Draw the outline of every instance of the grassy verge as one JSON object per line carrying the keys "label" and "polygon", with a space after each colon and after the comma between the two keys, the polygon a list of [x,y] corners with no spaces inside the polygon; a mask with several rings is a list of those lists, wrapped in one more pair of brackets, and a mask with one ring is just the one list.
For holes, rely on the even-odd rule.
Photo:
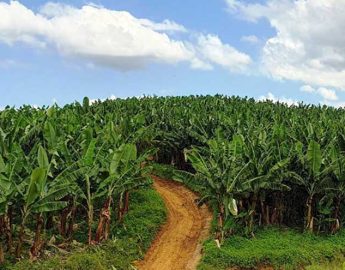
{"label": "grassy verge", "polygon": [[75,251],[68,255],[57,255],[48,259],[43,260],[39,262],[31,263],[27,260],[23,260],[14,266],[2,269],[21,270],[27,269],[34,270],[79,270],[83,269],[94,270],[99,270],[108,269],[117,270],[134,269],[131,265],[133,261],[142,258],[155,236],[160,226],[166,220],[166,211],[164,203],[156,191],[151,189],[146,189],[132,193],[131,197],[130,210],[126,216],[122,226],[113,228],[113,238],[105,243],[99,246],[87,248],[81,251]]}
{"label": "grassy verge", "polygon": [[[342,263],[337,259],[345,254],[345,231],[333,236],[319,236],[299,233],[289,229],[285,230],[272,228],[267,228],[259,231],[254,239],[250,239],[239,236],[234,236],[226,240],[221,248],[218,248],[212,239],[204,243],[204,255],[201,263],[198,269],[202,270],[219,269],[228,269],[235,266],[245,269],[250,269],[267,265],[274,267],[276,269],[301,269],[301,266],[311,265],[308,270],[329,269],[342,269]],[[324,266],[319,265],[324,264]]]}

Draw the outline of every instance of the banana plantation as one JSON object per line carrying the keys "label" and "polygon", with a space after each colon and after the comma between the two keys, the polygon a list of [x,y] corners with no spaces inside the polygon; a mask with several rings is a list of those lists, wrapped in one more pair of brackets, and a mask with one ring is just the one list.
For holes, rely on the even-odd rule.
{"label": "banana plantation", "polygon": [[58,236],[60,246],[72,242],[76,234],[84,233],[87,237],[84,244],[97,245],[108,239],[115,233],[114,224],[120,224],[130,208],[130,195],[134,191],[151,185],[154,163],[167,164],[174,166],[174,177],[196,187],[200,196],[198,204],[206,203],[214,212],[214,237],[221,242],[235,234],[242,234],[252,238],[258,228],[264,226],[283,226],[318,234],[334,234],[340,230],[344,221],[345,177],[345,111],[341,109],[307,105],[290,106],[235,97],[215,96],[191,96],[187,97],[148,97],[99,101],[91,104],[86,97],[81,105],[77,102],[60,108],[56,105],[50,107],[36,108],[25,106],[18,109],[7,107],[0,114],[0,264],[8,260],[27,258],[34,260],[40,257],[52,236]]}

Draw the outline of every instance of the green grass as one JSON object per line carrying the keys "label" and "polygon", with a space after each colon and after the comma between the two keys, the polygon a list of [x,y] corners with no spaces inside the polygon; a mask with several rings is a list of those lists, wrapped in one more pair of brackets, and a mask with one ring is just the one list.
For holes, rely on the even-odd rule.
{"label": "green grass", "polygon": [[[275,267],[277,269],[301,269],[301,266],[313,265],[307,270],[332,269],[342,269],[342,261],[336,260],[345,253],[345,231],[333,236],[317,236],[309,234],[304,234],[291,230],[287,230],[271,228],[267,228],[256,233],[256,238],[250,239],[239,236],[234,236],[226,240],[220,250],[216,245],[214,240],[209,240],[204,243],[204,255],[198,270],[225,269],[236,266],[245,269],[255,268],[259,265],[267,265]],[[334,263],[328,263],[334,261]],[[324,266],[319,265],[324,264]]]}
{"label": "green grass", "polygon": [[334,261],[326,263],[320,264],[314,264],[310,266],[306,267],[306,270],[345,270],[345,258],[343,257],[338,258],[340,259],[335,259]]}
{"label": "green grass", "polygon": [[131,265],[133,261],[142,258],[155,236],[160,226],[166,219],[166,211],[164,203],[156,191],[152,189],[145,189],[131,194],[130,210],[124,219],[123,226],[113,228],[113,238],[102,245],[88,248],[82,251],[76,251],[67,256],[57,255],[52,257],[32,264],[28,260],[24,260],[11,267],[5,268],[13,270],[22,270],[26,269],[35,270],[81,270],[85,269],[92,270],[102,270],[108,269],[117,270],[134,269]]}

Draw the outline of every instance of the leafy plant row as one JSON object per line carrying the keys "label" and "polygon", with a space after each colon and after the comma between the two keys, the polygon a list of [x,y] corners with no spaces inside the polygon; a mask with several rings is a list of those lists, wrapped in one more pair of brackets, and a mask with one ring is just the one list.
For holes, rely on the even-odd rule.
{"label": "leafy plant row", "polygon": [[149,97],[101,101],[91,104],[86,97],[82,104],[74,103],[60,108],[56,106],[37,109],[27,106],[16,109],[8,107],[0,113],[0,229],[2,240],[1,250],[21,258],[23,244],[30,247],[30,256],[35,259],[48,244],[47,237],[50,231],[60,234],[62,244],[73,239],[76,232],[80,231],[85,223],[89,245],[109,238],[110,228],[114,222],[121,222],[129,207],[128,202],[130,191],[149,184],[150,164],[152,160],[173,165],[180,170],[179,176],[188,178],[199,186],[203,195],[201,202],[208,201],[217,212],[217,238],[221,239],[243,228],[248,235],[253,235],[257,226],[277,224],[303,228],[309,231],[336,232],[343,224],[343,205],[345,193],[345,169],[344,110],[327,107],[303,105],[290,106],[235,97],[213,96],[190,96],[186,97]]}
{"label": "leafy plant row", "polygon": [[[87,234],[87,241],[89,245],[97,244],[110,237],[114,212],[116,223],[121,223],[125,214],[128,212],[130,191],[146,186],[151,182],[149,159],[155,151],[152,147],[141,147],[143,136],[151,136],[152,131],[131,120],[117,121],[116,114],[94,114],[89,107],[89,102],[86,98],[83,105],[77,104],[63,108],[54,107],[36,110],[27,106],[18,110],[7,109],[0,114],[1,127],[0,132],[0,234],[1,238],[0,255],[0,262],[5,262],[5,253],[22,259],[24,245],[29,247],[28,255],[34,261],[49,243],[47,237],[58,236],[60,241],[53,244],[59,248],[67,243],[71,243],[78,228]],[[83,226],[88,228],[83,231]]]}

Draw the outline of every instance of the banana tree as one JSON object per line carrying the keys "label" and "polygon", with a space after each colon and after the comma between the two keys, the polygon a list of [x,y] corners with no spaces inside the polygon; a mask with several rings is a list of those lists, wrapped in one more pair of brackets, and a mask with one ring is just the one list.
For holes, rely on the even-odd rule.
{"label": "banana tree", "polygon": [[345,196],[345,155],[340,151],[341,147],[337,147],[337,145],[334,145],[330,152],[331,163],[329,165],[332,169],[330,173],[331,180],[329,187],[325,190],[327,191],[326,198],[332,201],[333,207],[333,214],[332,218],[334,221],[331,226],[331,232],[333,233],[337,232],[340,228],[341,224],[340,220],[341,206],[344,200]]}
{"label": "banana tree", "polygon": [[[117,149],[113,153],[109,166],[108,177],[102,181],[98,188],[97,196],[105,196],[105,201],[101,210],[95,240],[98,244],[102,240],[108,239],[111,219],[111,206],[113,202],[113,195],[119,195],[118,216],[120,222],[121,222],[124,214],[128,211],[129,203],[129,192],[138,187],[146,184],[149,180],[149,174],[151,170],[151,166],[142,166],[143,162],[147,161],[150,156],[155,152],[151,151],[147,151],[139,155],[137,151],[136,145],[127,143],[128,144],[123,144]],[[123,196],[124,198],[124,204],[123,201]]]}
{"label": "banana tree", "polygon": [[13,192],[13,187],[2,174],[6,171],[6,166],[0,154],[0,265],[5,262],[5,258],[4,247],[5,237],[6,235],[6,240],[8,247],[9,252],[12,244],[12,232],[9,218],[7,214],[8,212],[8,207],[10,203],[10,196]]}
{"label": "banana tree", "polygon": [[88,144],[84,144],[86,148],[85,148],[83,156],[79,159],[78,164],[78,173],[83,177],[83,181],[79,183],[80,187],[79,191],[84,191],[79,195],[85,200],[87,205],[88,227],[88,242],[90,246],[93,242],[92,237],[93,237],[92,228],[94,220],[94,200],[97,195],[97,191],[99,183],[96,180],[100,170],[99,163],[99,159],[101,152],[103,149],[103,145],[97,148],[97,140],[92,137]]}
{"label": "banana tree", "polygon": [[3,233],[0,235],[6,236],[7,248],[8,251],[11,252],[13,242],[12,237],[12,208],[14,201],[15,194],[17,190],[17,187],[14,182],[12,177],[14,168],[11,168],[12,174],[7,177],[6,173],[9,168],[5,164],[3,159],[0,155],[0,231]]}
{"label": "banana tree", "polygon": [[306,201],[306,218],[305,227],[307,231],[313,232],[314,224],[314,210],[315,196],[320,193],[324,191],[328,184],[330,179],[329,172],[333,169],[325,163],[327,152],[320,149],[320,144],[313,140],[310,140],[306,153],[303,153],[303,145],[300,141],[296,143],[296,150],[299,161],[300,162],[301,170],[297,172],[290,173],[290,175],[299,185],[303,186],[308,195]]}
{"label": "banana tree", "polygon": [[13,143],[10,147],[6,147],[7,151],[3,151],[4,157],[0,156],[0,218],[3,222],[2,221],[3,229],[3,234],[6,238],[7,250],[10,254],[12,252],[13,242],[13,222],[15,213],[14,209],[18,203],[17,201],[21,202],[22,196],[21,191],[23,186],[25,186],[25,182],[23,177],[26,173],[27,167],[26,158],[23,152],[20,147],[17,143]]}
{"label": "banana tree", "polygon": [[243,138],[239,135],[235,135],[231,141],[224,139],[215,139],[207,141],[207,147],[195,147],[185,152],[187,158],[191,163],[196,172],[195,177],[199,180],[201,185],[207,186],[205,196],[200,201],[208,201],[216,207],[218,214],[217,222],[218,230],[216,237],[220,240],[222,240],[224,236],[224,223],[231,213],[233,216],[238,214],[236,196],[243,190],[242,183],[245,178],[246,180],[248,163],[244,163],[242,156],[243,152]]}
{"label": "banana tree", "polygon": [[278,148],[279,151],[272,147],[274,141],[268,139],[265,131],[259,130],[259,135],[248,139],[245,145],[245,155],[246,159],[249,164],[248,169],[248,178],[251,180],[245,180],[243,185],[247,186],[247,190],[251,195],[249,206],[250,216],[248,224],[248,229],[250,234],[253,234],[254,218],[258,202],[260,202],[261,210],[261,216],[260,220],[263,219],[265,224],[270,224],[271,220],[274,224],[278,218],[273,218],[279,215],[281,221],[282,215],[282,207],[281,203],[273,206],[272,217],[271,219],[268,205],[265,206],[265,194],[268,193],[287,191],[291,189],[283,182],[287,177],[288,173],[287,168],[290,160],[288,157],[283,159],[281,154],[282,150]]}
{"label": "banana tree", "polygon": [[53,181],[49,179],[51,163],[49,162],[47,154],[45,150],[42,146],[38,146],[38,151],[37,158],[39,166],[33,170],[26,186],[26,191],[23,195],[24,200],[24,204],[22,208],[22,215],[18,243],[16,251],[16,256],[21,257],[22,245],[24,240],[25,228],[28,217],[33,213],[36,217],[36,224],[34,240],[30,250],[30,257],[35,260],[43,244],[41,238],[41,234],[44,223],[43,214],[59,210],[66,207],[66,202],[59,200],[68,193],[68,185],[52,185]]}

